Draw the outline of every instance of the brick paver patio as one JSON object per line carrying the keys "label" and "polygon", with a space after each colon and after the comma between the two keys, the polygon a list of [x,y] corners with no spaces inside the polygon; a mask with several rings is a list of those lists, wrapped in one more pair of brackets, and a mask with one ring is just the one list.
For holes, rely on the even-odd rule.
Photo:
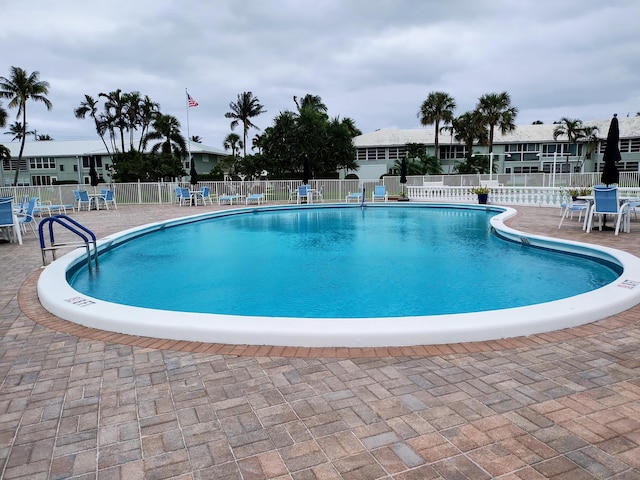
{"label": "brick paver patio", "polygon": [[[434,479],[640,479],[640,307],[586,326],[541,335],[482,343],[379,349],[308,349],[215,345],[128,337],[74,326],[43,311],[36,298],[35,287],[41,264],[38,241],[28,232],[24,245],[0,244],[0,479],[288,479],[411,480]],[[640,256],[640,226],[633,221],[631,234],[583,233],[577,221],[568,221],[558,230],[558,209],[523,207],[509,225],[526,231],[613,246]],[[72,214],[100,237],[133,226],[215,207],[121,206],[116,210]]]}

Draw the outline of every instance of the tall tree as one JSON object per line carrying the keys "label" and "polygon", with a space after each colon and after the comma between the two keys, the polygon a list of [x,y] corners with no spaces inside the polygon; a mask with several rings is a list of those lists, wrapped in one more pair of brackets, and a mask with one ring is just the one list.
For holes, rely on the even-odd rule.
{"label": "tall tree", "polygon": [[263,107],[259,102],[259,98],[253,96],[252,92],[248,91],[237,95],[237,101],[229,103],[230,112],[225,113],[225,118],[233,119],[230,125],[233,131],[241,122],[243,126],[243,140],[244,156],[246,156],[246,152],[247,136],[249,128],[260,129],[250,121],[251,119],[267,111]]}
{"label": "tall tree", "polygon": [[517,108],[511,105],[511,99],[509,94],[505,91],[500,93],[489,93],[484,95],[479,98],[476,108],[482,115],[484,123],[489,127],[489,135],[488,144],[489,154],[493,151],[494,132],[496,125],[503,135],[516,129],[515,120],[518,112]]}
{"label": "tall tree", "polygon": [[9,131],[5,132],[6,135],[13,135],[12,140],[13,141],[17,140],[20,141],[22,140],[23,136],[35,135],[35,132],[27,130],[23,126],[22,122],[17,121],[10,125],[9,126]]}
{"label": "tall tree", "polygon": [[[466,157],[465,161],[456,165],[454,169],[460,173],[485,173],[483,165],[478,165],[472,156],[474,144],[485,145],[488,143],[488,134],[482,114],[475,109],[474,111],[469,111],[453,119],[450,127],[445,127],[446,130],[450,131],[454,139],[465,144]],[[487,160],[487,172],[489,162]]]}
{"label": "tall tree", "polygon": [[120,140],[120,149],[116,147],[117,151],[124,152],[126,151],[124,138],[127,127],[127,120],[124,114],[125,104],[121,89],[116,90],[108,93],[99,93],[99,97],[102,97],[106,99],[104,106],[105,110],[104,119],[106,127],[110,133],[111,138],[113,143],[118,133]]}
{"label": "tall tree", "polygon": [[561,136],[566,136],[569,144],[575,144],[579,138],[582,138],[584,132],[583,128],[584,128],[583,122],[579,119],[573,119],[566,117],[562,117],[553,131],[553,136],[554,140]]}
{"label": "tall tree", "polygon": [[8,114],[7,112],[2,105],[1,101],[0,103],[0,128],[4,128],[6,125]]}
{"label": "tall tree", "polygon": [[23,69],[19,67],[12,66],[10,77],[0,77],[0,98],[5,98],[9,99],[8,108],[18,108],[16,119],[21,117],[21,122],[23,129],[23,134],[21,140],[21,144],[18,156],[18,162],[14,179],[14,185],[17,185],[19,174],[26,138],[27,119],[26,106],[29,99],[34,101],[43,103],[49,111],[52,107],[52,104],[46,96],[49,92],[49,83],[39,79],[39,72],[35,71],[30,74]]}
{"label": "tall tree", "polygon": [[323,102],[320,96],[310,94],[306,94],[299,102],[296,96],[293,97],[299,112],[303,109],[308,108],[320,112],[326,113],[328,110],[327,106]]}
{"label": "tall tree", "polygon": [[85,94],[84,99],[76,109],[74,109],[74,114],[77,119],[84,119],[88,115],[94,120],[95,128],[102,141],[109,156],[113,163],[113,157],[104,137],[104,136],[107,131],[107,126],[103,115],[98,113],[98,101],[89,95]]}
{"label": "tall tree", "polygon": [[435,134],[434,139],[435,157],[439,160],[439,135],[441,122],[445,126],[453,121],[453,112],[456,107],[455,99],[445,92],[430,92],[427,98],[422,104],[418,113],[418,117],[422,126],[435,124]]}
{"label": "tall tree", "polygon": [[147,148],[149,142],[156,142],[151,149],[151,153],[156,154],[161,153],[167,155],[173,155],[179,158],[184,158],[187,153],[186,141],[180,132],[180,124],[175,116],[158,114],[152,125],[152,130],[145,137],[143,143],[143,149]]}

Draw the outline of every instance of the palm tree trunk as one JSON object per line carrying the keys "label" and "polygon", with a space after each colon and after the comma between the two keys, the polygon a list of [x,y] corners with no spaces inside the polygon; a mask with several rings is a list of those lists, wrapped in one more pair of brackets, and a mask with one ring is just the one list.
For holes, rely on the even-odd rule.
{"label": "palm tree trunk", "polygon": [[19,174],[26,140],[26,130],[27,126],[26,121],[26,104],[22,104],[22,109],[23,116],[22,123],[22,129],[23,127],[20,150],[18,157],[18,161],[16,166],[16,170],[14,178],[14,186],[18,185]]}

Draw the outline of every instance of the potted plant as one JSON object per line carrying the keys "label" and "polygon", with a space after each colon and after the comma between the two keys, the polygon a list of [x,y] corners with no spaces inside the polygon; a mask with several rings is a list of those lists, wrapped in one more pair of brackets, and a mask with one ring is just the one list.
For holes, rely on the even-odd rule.
{"label": "potted plant", "polygon": [[590,187],[582,188],[575,187],[571,187],[567,189],[567,194],[571,197],[573,201],[575,201],[581,196],[586,196],[591,195],[592,191]]}
{"label": "potted plant", "polygon": [[481,204],[487,204],[488,199],[488,195],[490,190],[488,186],[479,186],[472,188],[471,193],[476,194],[478,197],[478,203]]}

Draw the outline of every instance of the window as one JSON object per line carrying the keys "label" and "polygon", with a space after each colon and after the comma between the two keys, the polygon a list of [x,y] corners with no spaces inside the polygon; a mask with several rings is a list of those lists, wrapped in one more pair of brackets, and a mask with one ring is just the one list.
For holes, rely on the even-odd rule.
{"label": "window", "polygon": [[440,159],[444,160],[445,159],[458,159],[465,158],[466,152],[466,147],[462,145],[447,145],[439,147],[440,155]]}
{"label": "window", "polygon": [[55,158],[49,157],[37,157],[29,159],[29,168],[33,170],[36,169],[55,169],[56,165]]}
{"label": "window", "polygon": [[61,172],[64,171],[64,164],[60,164],[59,167],[59,169]]}
{"label": "window", "polygon": [[90,163],[92,157],[94,159],[96,168],[102,167],[102,158],[99,156],[83,156],[82,159],[82,164],[83,168],[89,169],[90,167]]}
{"label": "window", "polygon": [[52,177],[48,175],[32,175],[31,178],[31,185],[37,186],[50,185],[51,185],[53,180],[56,180],[56,177]]}

